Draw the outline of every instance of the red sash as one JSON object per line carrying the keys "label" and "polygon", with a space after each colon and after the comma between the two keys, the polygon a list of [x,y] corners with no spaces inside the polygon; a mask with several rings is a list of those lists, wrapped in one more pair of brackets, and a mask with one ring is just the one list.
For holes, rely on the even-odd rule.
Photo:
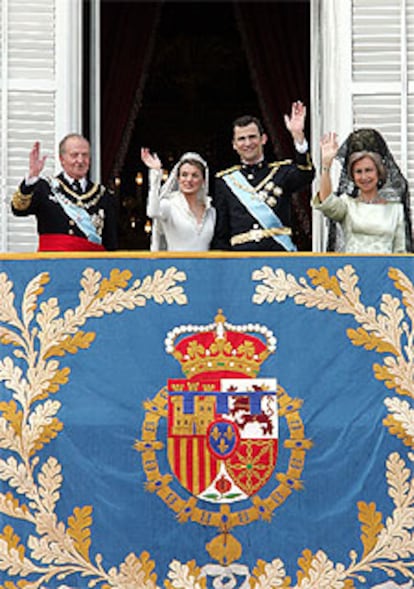
{"label": "red sash", "polygon": [[46,251],[106,251],[102,245],[91,242],[85,238],[75,236],[71,236],[63,234],[43,234],[39,236],[39,245],[38,250],[39,252]]}

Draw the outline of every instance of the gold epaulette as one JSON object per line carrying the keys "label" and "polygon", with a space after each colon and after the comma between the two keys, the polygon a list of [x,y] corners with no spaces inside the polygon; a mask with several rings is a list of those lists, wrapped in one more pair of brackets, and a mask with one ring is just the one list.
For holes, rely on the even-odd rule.
{"label": "gold epaulette", "polygon": [[30,205],[32,200],[32,193],[31,193],[27,195],[23,194],[19,188],[13,195],[12,198],[12,204],[15,209],[19,211],[23,211],[29,208]]}
{"label": "gold epaulette", "polygon": [[[306,153],[306,163],[305,165],[297,164],[296,165],[298,169],[308,171],[312,170],[313,164],[309,153],[310,152]],[[284,165],[291,165],[295,162],[291,159],[285,159],[287,160],[276,161],[269,163],[269,167],[272,168],[278,168]]]}
{"label": "gold epaulette", "polygon": [[270,162],[269,165],[270,168],[278,168],[284,165],[290,165],[294,162],[290,159],[287,159],[285,160]]}
{"label": "gold epaulette", "polygon": [[234,171],[242,169],[240,164],[237,164],[227,169],[217,172],[215,175],[216,178],[220,178],[225,175]]}

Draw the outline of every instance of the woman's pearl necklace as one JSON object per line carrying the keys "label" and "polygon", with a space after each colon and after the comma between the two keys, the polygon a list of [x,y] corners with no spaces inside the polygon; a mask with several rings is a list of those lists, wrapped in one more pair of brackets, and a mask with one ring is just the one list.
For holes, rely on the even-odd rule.
{"label": "woman's pearl necklace", "polygon": [[384,200],[381,196],[377,195],[370,200],[366,200],[364,199],[360,196],[359,198],[360,202],[364,203],[365,204],[376,204],[383,203],[383,205],[385,201]]}

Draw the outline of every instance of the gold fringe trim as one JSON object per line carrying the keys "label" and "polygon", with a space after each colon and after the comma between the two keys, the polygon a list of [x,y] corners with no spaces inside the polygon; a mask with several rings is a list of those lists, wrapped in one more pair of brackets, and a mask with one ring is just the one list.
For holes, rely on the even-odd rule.
{"label": "gold fringe trim", "polygon": [[19,211],[24,211],[28,209],[31,203],[33,194],[31,193],[26,195],[22,193],[20,189],[19,189],[13,194],[12,199],[12,204],[15,209]]}

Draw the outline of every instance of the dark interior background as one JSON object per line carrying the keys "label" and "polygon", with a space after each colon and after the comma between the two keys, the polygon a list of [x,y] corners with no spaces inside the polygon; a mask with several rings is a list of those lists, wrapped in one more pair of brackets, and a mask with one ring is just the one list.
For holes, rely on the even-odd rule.
{"label": "dark interior background", "polygon": [[[140,160],[140,148],[145,145],[157,152],[168,171],[184,151],[197,151],[209,162],[211,180],[210,187],[214,190],[214,173],[239,161],[231,146],[231,127],[233,119],[243,114],[252,114],[262,119],[269,137],[265,155],[271,160],[293,156],[291,137],[284,127],[283,117],[294,100],[302,99],[310,110],[310,63],[310,6],[309,1],[283,0],[263,1],[191,1],[101,0],[102,164],[102,181],[116,188],[121,204],[120,249],[149,249],[149,236],[145,231],[145,206],[147,186],[147,171]],[[311,237],[309,193],[295,195],[293,206],[296,239],[300,250],[311,250]],[[88,35],[89,1],[85,0],[85,41]],[[85,104],[84,127],[87,133],[89,122],[87,100]],[[88,59],[85,55],[85,88],[87,93]],[[137,174],[142,174],[143,184],[136,184]]]}

